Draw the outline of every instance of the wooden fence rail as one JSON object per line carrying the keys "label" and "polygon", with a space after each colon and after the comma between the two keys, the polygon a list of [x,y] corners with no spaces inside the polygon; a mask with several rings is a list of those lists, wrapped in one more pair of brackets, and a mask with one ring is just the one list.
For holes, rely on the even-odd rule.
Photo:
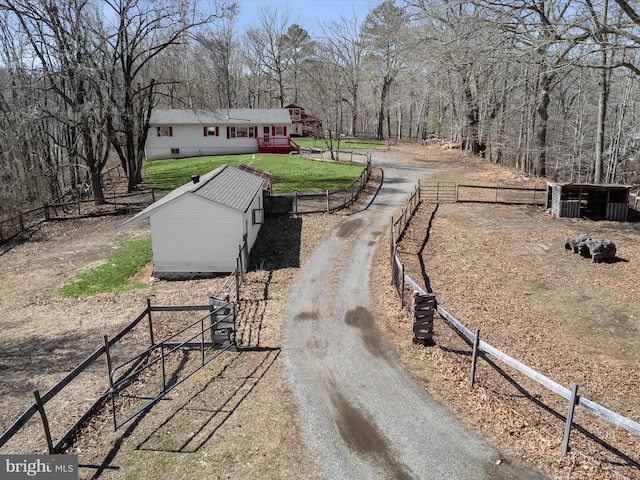
{"label": "wooden fence rail", "polygon": [[492,185],[484,185],[462,184],[455,182],[439,182],[426,182],[422,184],[423,194],[423,198],[428,201],[449,203],[462,202],[495,203],[502,204],[525,205],[534,205],[545,206],[547,202],[547,189],[528,187],[502,185],[498,184]]}
{"label": "wooden fence rail", "polygon": [[[92,217],[113,213],[124,208],[130,211],[141,209],[155,201],[155,195],[153,190],[145,190],[137,192],[113,195],[105,198],[107,203],[98,207],[100,211],[82,215],[82,207],[88,204],[95,205],[95,200],[77,200],[69,202],[63,202],[48,204],[22,212],[12,217],[0,221],[0,244],[8,241],[24,232],[45,222],[60,219],[74,219]],[[131,201],[137,197],[138,201]]]}
{"label": "wooden fence rail", "polygon": [[328,213],[350,205],[366,184],[372,172],[371,158],[366,156],[367,162],[359,177],[346,187],[333,190],[325,190],[324,192],[304,193],[295,192],[291,194],[273,194],[265,198],[265,212],[271,214],[282,214],[291,213],[295,214],[310,213]]}
{"label": "wooden fence rail", "polygon": [[[569,401],[569,405],[564,438],[562,444],[562,452],[566,453],[568,449],[569,434],[571,429],[573,407],[577,406],[633,434],[640,436],[640,423],[612,411],[582,396],[577,394],[577,384],[572,385],[572,389],[567,388],[524,364],[482,340],[478,339],[479,331],[473,332],[444,309],[441,305],[437,304],[436,308],[439,315],[471,344],[476,344],[480,350],[528,377],[537,383]],[[397,255],[396,239],[402,235],[403,231],[396,231],[396,226],[406,228],[406,222],[392,222],[391,239],[392,237],[391,260],[393,285],[404,307],[405,284],[421,295],[428,294],[419,285],[404,272],[404,267]],[[403,282],[396,280],[399,275],[403,275]],[[476,365],[472,365],[473,370]]]}

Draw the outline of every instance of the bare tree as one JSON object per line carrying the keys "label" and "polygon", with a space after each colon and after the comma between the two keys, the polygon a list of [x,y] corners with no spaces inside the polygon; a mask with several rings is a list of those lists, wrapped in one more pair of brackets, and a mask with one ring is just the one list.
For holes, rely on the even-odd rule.
{"label": "bare tree", "polygon": [[365,43],[360,33],[361,21],[355,13],[350,17],[341,17],[340,21],[331,22],[322,26],[322,30],[326,39],[326,48],[331,53],[332,62],[340,71],[341,82],[344,93],[342,100],[349,106],[351,113],[349,132],[351,136],[355,135],[359,117],[359,94],[361,84],[364,80],[363,61],[365,53]]}
{"label": "bare tree", "polygon": [[114,33],[108,39],[107,48],[113,54],[109,77],[111,81],[110,101],[113,115],[109,124],[110,138],[128,178],[128,190],[132,191],[142,180],[141,171],[144,158],[144,147],[149,129],[149,120],[155,101],[155,90],[158,79],[152,77],[147,73],[153,60],[167,50],[187,40],[187,35],[196,33],[197,29],[224,15],[229,11],[235,11],[235,3],[214,4],[216,9],[213,13],[199,12],[189,0],[185,0],[148,3],[142,0],[105,0],[116,20]]}
{"label": "bare tree", "polygon": [[378,138],[383,138],[384,123],[387,116],[389,91],[393,82],[400,71],[404,66],[404,56],[408,44],[406,36],[409,22],[409,17],[404,9],[395,5],[395,0],[387,0],[373,9],[366,19],[362,31],[363,37],[367,43],[367,58],[369,65],[379,82],[380,96],[377,131]]}
{"label": "bare tree", "polygon": [[293,60],[287,51],[286,36],[289,26],[289,15],[285,12],[281,12],[276,8],[267,7],[260,10],[258,14],[260,25],[246,31],[246,36],[251,45],[251,55],[256,56],[262,73],[266,75],[273,87],[273,99],[279,108],[285,106],[285,97],[286,73]]}
{"label": "bare tree", "polygon": [[[70,158],[82,162],[86,167],[90,184],[96,204],[104,202],[100,173],[107,159],[108,149],[101,129],[105,122],[104,111],[100,102],[100,87],[96,80],[96,64],[101,57],[94,41],[98,13],[88,2],[70,0],[54,4],[46,1],[3,0],[0,4],[0,9],[11,14],[19,24],[22,33],[28,41],[43,77],[44,87],[55,94],[53,101],[42,104],[42,116],[66,126],[66,137],[52,136],[52,140],[58,141],[60,146]],[[39,155],[48,156],[46,150]]]}

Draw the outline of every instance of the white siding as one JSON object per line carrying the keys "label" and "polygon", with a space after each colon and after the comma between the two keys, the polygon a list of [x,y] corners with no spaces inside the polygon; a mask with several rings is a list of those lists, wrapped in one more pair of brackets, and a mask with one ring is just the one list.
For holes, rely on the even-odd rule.
{"label": "white siding", "polygon": [[183,273],[194,272],[230,272],[234,270],[239,247],[242,242],[243,222],[242,213],[214,203],[192,194],[187,194],[157,209],[151,217],[154,271],[159,273],[166,272]]}
{"label": "white siding", "polygon": [[[172,136],[157,136],[155,125],[150,129],[145,146],[145,156],[151,160],[156,159],[179,158],[208,155],[245,154],[258,152],[258,139],[249,137],[239,138],[227,138],[227,126],[219,126],[219,136],[204,136],[204,125],[172,125]],[[265,126],[269,128],[269,138],[276,139],[276,138],[287,139],[291,130],[291,125],[279,125],[287,128],[287,135],[272,135],[272,125],[255,125],[259,138],[264,138],[263,130]],[[171,149],[179,149],[179,153],[171,153]]]}
{"label": "white siding", "polygon": [[250,207],[245,215],[246,222],[245,223],[248,229],[245,233],[247,234],[247,240],[249,252],[254,245],[261,227],[261,224],[253,224],[253,210],[263,208],[262,199],[262,190],[256,196],[253,201]]}
{"label": "white siding", "polygon": [[[219,136],[204,136],[204,125],[177,125],[172,127],[173,136],[162,136],[158,137],[155,128],[150,129],[145,148],[145,154],[148,159],[157,159],[212,155],[254,153],[258,151],[257,138],[227,138],[227,126],[219,126]],[[172,154],[171,149],[179,149],[179,154]]]}

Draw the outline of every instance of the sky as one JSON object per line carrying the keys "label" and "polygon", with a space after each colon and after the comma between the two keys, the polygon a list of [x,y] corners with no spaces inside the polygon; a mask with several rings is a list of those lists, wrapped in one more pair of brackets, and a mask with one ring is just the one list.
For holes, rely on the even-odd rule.
{"label": "sky", "polygon": [[289,11],[290,23],[296,23],[308,31],[311,36],[318,36],[322,34],[318,24],[334,20],[339,21],[341,16],[352,17],[354,11],[361,20],[382,0],[238,0],[240,11],[238,22],[238,29],[243,32],[246,28],[258,25],[258,17],[257,12],[264,7],[276,8],[280,11]]}

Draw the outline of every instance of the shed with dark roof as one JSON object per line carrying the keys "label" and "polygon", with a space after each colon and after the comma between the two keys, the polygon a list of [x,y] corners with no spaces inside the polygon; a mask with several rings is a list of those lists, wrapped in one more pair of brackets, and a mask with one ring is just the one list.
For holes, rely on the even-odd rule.
{"label": "shed with dark roof", "polygon": [[[150,222],[153,254],[153,269],[155,277],[184,276],[198,276],[207,274],[232,272],[239,266],[246,271],[249,253],[254,244],[263,221],[263,191],[270,181],[264,172],[254,172],[226,165],[222,166],[204,175],[192,177],[192,182],[181,186],[117,227],[118,230],[148,218]],[[240,256],[240,266],[237,260]]]}

